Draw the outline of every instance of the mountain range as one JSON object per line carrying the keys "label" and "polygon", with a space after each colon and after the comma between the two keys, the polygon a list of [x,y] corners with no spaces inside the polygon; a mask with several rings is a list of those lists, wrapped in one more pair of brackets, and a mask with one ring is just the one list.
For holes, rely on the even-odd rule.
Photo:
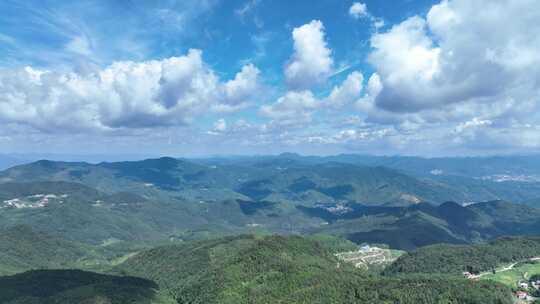
{"label": "mountain range", "polygon": [[[385,243],[394,248],[409,250],[421,246],[443,242],[459,244],[483,241],[506,235],[530,235],[540,232],[540,211],[535,208],[534,198],[539,196],[540,184],[532,182],[498,182],[454,176],[427,178],[380,166],[374,167],[352,164],[353,156],[325,159],[285,154],[281,156],[239,159],[218,159],[192,160],[165,158],[120,162],[92,164],[81,162],[40,161],[10,168],[0,173],[0,227],[27,225],[56,237],[79,242],[98,244],[112,240],[133,241],[161,241],[169,239],[186,240],[247,232],[297,234],[329,233],[343,237],[358,243]],[[520,184],[504,195],[497,195],[506,188],[512,188],[513,183]],[[469,200],[473,197],[491,199],[479,203]],[[517,200],[500,200],[501,196]],[[524,198],[526,205],[518,204]]]}
{"label": "mountain range", "polygon": [[[474,282],[464,279],[460,273],[465,269],[487,270],[498,265],[540,255],[537,237],[540,233],[540,184],[535,179],[534,156],[507,162],[504,158],[482,159],[476,162],[466,160],[368,157],[351,155],[328,157],[304,157],[293,154],[273,156],[194,159],[161,158],[132,161],[92,163],[43,160],[15,166],[0,172],[0,303],[139,303],[143,304],[206,303],[424,303],[513,303],[510,287],[487,281]],[[387,267],[358,268],[337,256],[345,251],[350,256],[360,255],[370,246],[408,251]],[[39,285],[44,279],[51,284]],[[468,165],[457,166],[462,161]]]}
{"label": "mountain range", "polygon": [[341,245],[339,241],[321,243],[316,239],[294,236],[268,236],[239,235],[228,237],[165,245],[140,251],[114,266],[101,269],[99,273],[82,270],[33,270],[8,276],[0,277],[0,302],[14,304],[28,303],[63,304],[74,303],[151,304],[196,303],[220,304],[245,303],[322,303],[431,303],[513,303],[510,289],[502,284],[486,281],[470,281],[458,276],[430,275],[383,275],[366,272],[338,259],[332,252]]}

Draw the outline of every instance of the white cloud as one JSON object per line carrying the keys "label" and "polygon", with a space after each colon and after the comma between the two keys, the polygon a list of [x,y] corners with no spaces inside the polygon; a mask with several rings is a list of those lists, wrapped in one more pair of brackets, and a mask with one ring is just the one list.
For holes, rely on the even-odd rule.
{"label": "white cloud", "polygon": [[227,131],[227,123],[225,119],[221,118],[214,122],[212,130],[207,132],[208,134],[213,135],[218,135],[223,133]]}
{"label": "white cloud", "polygon": [[49,131],[108,130],[120,128],[141,128],[157,126],[182,125],[190,123],[196,116],[221,107],[236,107],[247,102],[256,93],[259,71],[252,65],[245,66],[232,80],[221,82],[214,72],[202,61],[202,52],[198,50],[190,50],[187,55],[157,61],[135,62],[117,62],[97,72],[88,74],[64,73],[29,68],[16,70],[0,70],[0,121],[28,125],[41,130]]}
{"label": "white cloud", "polygon": [[366,4],[358,2],[356,2],[352,4],[349,10],[349,15],[357,19],[368,16],[368,13]]}
{"label": "white cloud", "polygon": [[294,50],[294,54],[285,68],[285,75],[288,86],[294,89],[306,89],[314,85],[322,83],[331,75],[333,64],[332,52],[328,47],[325,39],[325,35],[323,23],[318,20],[314,20],[309,23],[297,28],[293,29]]}
{"label": "white cloud", "polygon": [[[439,107],[452,103],[489,100],[495,100],[507,95],[517,86],[522,86],[521,90],[535,91],[539,88],[540,46],[540,38],[535,34],[540,28],[537,21],[540,17],[540,11],[529,9],[536,5],[534,0],[506,1],[478,1],[452,0],[443,2],[432,7],[426,18],[414,16],[393,27],[388,32],[375,34],[371,40],[373,51],[369,58],[380,76],[383,84],[383,89],[377,99],[377,106],[390,111],[410,112]],[[510,16],[514,16],[511,22],[502,22]]]}
{"label": "white cloud", "polygon": [[365,122],[382,125],[392,125],[401,133],[399,145],[413,149],[410,145],[422,141],[457,151],[488,149],[492,151],[499,149],[532,149],[539,147],[532,142],[538,137],[533,135],[540,121],[540,40],[534,33],[540,30],[540,26],[535,20],[540,19],[540,11],[529,9],[535,5],[533,0],[510,1],[481,1],[447,0],[433,6],[425,17],[415,16],[395,25],[386,32],[373,34],[371,41],[372,50],[368,59],[375,69],[375,73],[370,78],[365,95],[356,102],[357,107],[366,117]]}
{"label": "white cloud", "polygon": [[[55,70],[34,67],[0,70],[0,140],[11,138],[12,147],[33,141],[36,147],[53,147],[60,140],[69,148],[73,138],[90,137],[99,141],[99,146],[116,145],[124,149],[143,142],[152,149],[160,149],[159,142],[175,136],[173,142],[186,146],[215,148],[215,143],[222,143],[222,149],[269,152],[293,147],[319,153],[323,151],[363,151],[385,153],[429,154],[484,151],[496,154],[500,151],[537,152],[540,147],[540,50],[540,14],[535,0],[498,1],[447,0],[433,6],[426,15],[414,16],[392,26],[384,27],[384,20],[372,15],[364,4],[358,2],[342,11],[373,30],[368,61],[374,69],[371,75],[355,72],[332,88],[328,81],[352,66],[345,63],[337,67],[321,21],[316,20],[293,29],[294,52],[284,66],[285,87],[272,87],[273,103],[261,107],[258,113],[264,117],[253,118],[251,110],[241,113],[233,120],[225,114],[261,102],[260,71],[249,63],[229,79],[224,79],[204,62],[200,51],[193,50],[183,56],[141,62],[159,50],[169,49],[174,37],[198,34],[196,18],[216,2],[179,3],[156,7],[150,4],[142,20],[151,28],[140,27],[140,22],[130,21],[121,16],[113,25],[124,24],[137,31],[119,31],[125,27],[111,27],[112,32],[103,30],[105,25],[97,23],[90,26],[64,9],[61,19],[40,23],[30,19],[31,29],[57,32],[54,45],[32,53],[17,32],[0,33],[0,39],[9,49],[11,60],[6,66],[20,66],[20,62],[34,62],[41,67],[55,66]],[[279,34],[269,29],[252,35],[254,49],[249,62],[261,62],[271,55],[269,46]],[[238,18],[256,18],[258,0],[245,0],[235,13]],[[75,72],[62,72],[77,60],[92,66],[77,67]],[[203,128],[196,123],[203,118],[215,122]],[[94,15],[103,15],[107,12],[97,6]],[[157,29],[166,31],[154,40]],[[116,57],[135,60],[113,62]],[[58,134],[58,132],[80,132],[80,134]],[[242,149],[246,146],[261,148],[257,150]],[[43,15],[44,20],[55,17]],[[349,111],[354,104],[357,111]],[[283,90],[283,95],[273,95]]]}
{"label": "white cloud", "polygon": [[368,11],[367,6],[365,3],[358,2],[354,2],[349,9],[349,15],[353,18],[358,20],[359,19],[363,19],[368,20],[375,29],[378,30],[383,27],[385,23],[384,19],[377,17],[374,16]]}
{"label": "white cloud", "polygon": [[311,120],[312,112],[319,106],[318,102],[311,91],[306,90],[304,91],[290,91],[278,99],[274,104],[261,107],[261,114],[272,119],[282,122],[285,124],[292,123],[307,122]]}
{"label": "white cloud", "polygon": [[227,124],[225,120],[226,119],[220,119],[216,121],[214,125],[214,130],[220,132],[224,132],[227,128]]}
{"label": "white cloud", "polygon": [[326,102],[332,107],[339,108],[350,103],[354,101],[359,97],[362,90],[363,82],[363,75],[359,72],[355,71],[348,75],[348,76],[340,86],[335,86],[328,97],[326,98]]}
{"label": "white cloud", "polygon": [[364,113],[369,114],[373,114],[374,111],[377,111],[375,103],[375,99],[380,93],[382,89],[382,85],[380,77],[377,73],[373,73],[370,77],[368,81],[367,89],[363,97],[357,100],[356,105],[359,110]]}
{"label": "white cloud", "polygon": [[375,18],[373,21],[373,24],[374,26],[377,30],[385,26],[385,22],[384,20],[379,18]]}
{"label": "white cloud", "polygon": [[493,122],[489,120],[482,120],[476,117],[472,119],[472,120],[461,123],[455,128],[455,132],[457,133],[461,133],[467,130],[468,129],[492,125]]}
{"label": "white cloud", "polygon": [[433,80],[440,72],[440,48],[433,47],[433,43],[427,36],[425,30],[425,21],[418,17],[413,17],[400,24],[395,26],[387,33],[374,35],[371,40],[371,44],[374,50],[369,56],[369,60],[377,69],[377,73],[381,76],[383,83],[383,90],[377,101],[380,107],[396,111],[406,111],[420,109],[430,103],[444,101],[433,100],[431,94],[437,94],[438,90],[429,86]]}
{"label": "white cloud", "polygon": [[235,78],[225,83],[223,87],[224,91],[225,99],[225,103],[233,105],[246,101],[253,97],[254,93],[256,93],[259,87],[258,79],[259,79],[260,72],[253,64],[249,64],[244,66],[240,72],[236,74]]}
{"label": "white cloud", "polygon": [[296,90],[288,91],[271,105],[265,105],[261,107],[259,113],[263,116],[272,119],[270,126],[280,126],[287,125],[292,127],[301,125],[302,123],[312,122],[313,115],[316,111],[328,109],[337,110],[342,109],[349,104],[353,104],[361,96],[363,76],[360,72],[354,71],[339,85],[334,87],[327,97],[319,99],[315,97],[312,91],[308,90]]}

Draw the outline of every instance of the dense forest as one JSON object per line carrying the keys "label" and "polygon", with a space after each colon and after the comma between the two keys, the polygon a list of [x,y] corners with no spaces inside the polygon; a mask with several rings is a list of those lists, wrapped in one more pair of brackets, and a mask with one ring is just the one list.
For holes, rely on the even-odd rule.
{"label": "dense forest", "polygon": [[420,275],[385,277],[355,269],[351,265],[338,261],[327,246],[323,246],[315,240],[297,237],[267,236],[269,237],[237,236],[210,241],[198,242],[182,245],[159,247],[139,254],[125,262],[116,269],[117,273],[139,276],[155,281],[162,288],[170,291],[170,295],[179,303],[361,303],[512,303],[511,290],[501,285],[490,282],[473,282],[460,278],[435,275],[424,276]]}
{"label": "dense forest", "polygon": [[99,274],[77,270],[39,270],[0,278],[0,303],[19,304],[46,304],[101,303],[116,303],[165,304],[156,293],[158,287],[155,283],[145,279],[130,277],[121,277]]}
{"label": "dense forest", "polygon": [[[143,250],[116,265],[100,269],[109,275],[74,270],[41,270],[0,277],[0,303],[20,304],[109,303],[165,304],[180,303],[218,304],[259,303],[415,303],[513,303],[511,289],[498,283],[487,281],[475,282],[456,276],[434,274],[398,274],[384,275],[356,268],[351,264],[337,259],[334,253],[356,248],[351,242],[330,236],[318,235],[310,237],[288,236],[239,235],[214,239],[192,241]],[[508,247],[529,245],[533,251],[536,240],[504,239],[494,243],[502,250]]]}
{"label": "dense forest", "polygon": [[540,255],[540,237],[507,237],[498,239],[489,243],[474,245],[454,245],[442,244],[423,247],[400,257],[400,258],[386,269],[385,273],[389,274],[402,273],[446,273],[457,274],[467,271],[474,273],[489,271],[502,264],[519,261],[530,258],[536,257]]}

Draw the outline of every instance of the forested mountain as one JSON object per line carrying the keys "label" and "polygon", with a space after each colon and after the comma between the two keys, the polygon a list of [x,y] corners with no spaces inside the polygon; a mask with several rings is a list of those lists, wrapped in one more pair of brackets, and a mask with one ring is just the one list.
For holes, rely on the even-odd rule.
{"label": "forested mountain", "polygon": [[164,241],[169,239],[186,240],[219,235],[229,235],[246,232],[284,233],[305,234],[322,233],[338,235],[358,243],[383,243],[397,249],[411,250],[418,247],[442,242],[460,244],[482,241],[505,235],[531,235],[540,233],[540,210],[533,207],[501,201],[484,202],[465,206],[450,202],[437,205],[418,203],[407,206],[377,206],[360,204],[350,201],[328,202],[307,202],[236,199],[212,200],[195,200],[178,197],[178,191],[165,191],[153,188],[142,191],[104,192],[79,183],[60,181],[37,181],[28,183],[10,182],[0,184],[0,227],[8,228],[19,225],[26,225],[54,237],[97,245],[112,240],[137,241]]}
{"label": "forested mountain", "polygon": [[0,0],[0,304],[540,304],[540,0],[77,0]]}
{"label": "forested mountain", "polygon": [[27,270],[45,268],[53,269],[74,267],[82,259],[89,254],[90,247],[82,244],[51,237],[42,233],[38,233],[27,226],[17,226],[0,230],[0,275],[12,274]]}
{"label": "forested mountain", "polygon": [[128,303],[141,304],[174,304],[170,299],[159,297],[158,292],[158,286],[153,282],[141,278],[113,276],[75,270],[38,270],[10,276],[0,277],[0,303],[11,304],[48,304],[99,303],[122,304]]}
{"label": "forested mountain", "polygon": [[80,184],[63,182],[36,182],[34,183],[10,183],[0,184],[0,227],[9,227],[19,225],[27,225],[51,235],[67,239],[95,244],[101,243],[109,239],[132,240],[157,239],[166,237],[163,234],[178,227],[192,228],[198,220],[192,218],[189,211],[183,205],[152,201],[136,194],[123,192],[110,194],[104,193]]}
{"label": "forested mountain", "polygon": [[301,208],[308,215],[326,220],[330,223],[309,231],[322,232],[339,235],[358,243],[381,243],[388,244],[393,248],[409,250],[419,247],[439,243],[463,244],[483,241],[506,235],[536,235],[540,233],[540,210],[523,205],[500,201],[493,201],[464,206],[451,202],[444,203],[438,206],[427,204],[420,204],[408,207],[373,207],[358,205],[347,205],[348,211],[337,214],[329,211],[327,207]]}
{"label": "forested mountain", "polygon": [[354,200],[369,204],[409,204],[425,200],[434,201],[437,197],[460,200],[463,196],[435,183],[419,180],[389,169],[364,167],[335,163],[315,166],[288,160],[271,163],[260,162],[250,166],[238,165],[202,165],[188,161],[169,158],[162,158],[133,162],[105,163],[94,165],[83,163],[69,163],[42,161],[9,169],[0,175],[0,181],[59,181],[78,182],[105,192],[134,191],[138,193],[161,192],[176,192],[188,199],[215,199],[220,198],[258,200],[285,200],[297,202],[310,202],[314,199],[325,201]]}
{"label": "forested mountain", "polygon": [[[319,303],[484,303],[512,303],[510,290],[496,283],[467,281],[458,275],[463,269],[482,271],[499,264],[538,254],[536,239],[503,239],[487,245],[475,245],[503,236],[531,236],[540,234],[540,211],[531,200],[526,205],[502,200],[475,202],[476,198],[515,197],[520,202],[538,197],[536,182],[512,181],[498,182],[459,175],[425,175],[368,164],[343,160],[282,155],[274,157],[192,160],[166,158],[97,164],[45,161],[14,167],[0,173],[0,275],[15,275],[0,278],[7,286],[26,285],[5,294],[5,303],[70,303],[77,301],[112,303]],[[357,251],[362,243],[411,251],[388,268],[384,274],[358,269],[336,257],[336,253]],[[34,286],[42,279],[50,280],[53,287],[43,290]],[[91,272],[69,271],[70,268],[104,273],[108,276]]]}
{"label": "forested mountain", "polygon": [[325,248],[315,241],[297,237],[286,237],[272,236],[266,237],[239,236],[210,241],[196,242],[184,245],[161,247],[142,252],[131,258],[117,268],[117,272],[141,277],[153,280],[164,290],[168,290],[171,297],[179,303],[376,303],[446,303],[513,303],[508,289],[498,284],[487,282],[472,282],[461,278],[438,276],[413,276],[394,278],[389,278],[368,274],[340,261]]}
{"label": "forested mountain", "polygon": [[228,157],[200,159],[195,161],[206,164],[217,164],[225,162],[232,164],[253,164],[261,162],[271,163],[276,161],[291,160],[313,165],[326,163],[330,162],[372,167],[380,166],[399,170],[417,176],[429,176],[438,175],[472,177],[485,177],[501,175],[505,175],[517,177],[521,176],[538,177],[540,172],[540,155],[508,156],[473,157],[435,157],[431,158],[403,156],[382,156],[355,154],[343,154],[328,156],[304,156],[293,153],[284,153],[276,156],[250,156]]}
{"label": "forested mountain", "polygon": [[441,244],[423,247],[402,256],[384,271],[389,274],[408,273],[430,273],[434,274],[441,273],[460,274],[466,271],[476,273],[490,271],[501,265],[506,265],[514,262],[523,261],[530,258],[540,257],[540,237],[516,237],[512,238],[506,237],[485,244],[469,245],[455,245]]}
{"label": "forested mountain", "polygon": [[507,287],[493,282],[474,282],[457,277],[436,275],[425,276],[417,275],[394,277],[385,277],[367,273],[340,261],[324,247],[315,241],[297,237],[286,237],[272,236],[266,237],[239,236],[206,241],[194,241],[183,245],[160,247],[139,253],[118,266],[112,276],[75,270],[45,270],[28,272],[11,276],[0,277],[0,302],[14,304],[30,303],[41,304],[101,303],[122,304],[126,303],[145,304],[202,303],[208,304],[273,303],[400,303],[404,304],[429,303],[513,303],[511,292]]}
{"label": "forested mountain", "polygon": [[405,171],[397,171],[388,167],[333,161],[311,161],[311,157],[295,157],[286,155],[277,157],[248,159],[244,162],[229,160],[189,160],[169,158],[151,159],[140,161],[105,163],[96,164],[42,161],[15,167],[0,173],[0,182],[63,181],[81,183],[104,192],[132,192],[155,195],[174,192],[186,199],[233,199],[279,201],[308,204],[318,201],[327,202],[350,201],[370,205],[408,205],[423,201],[427,201],[436,204],[446,201],[469,202],[501,199],[519,202],[540,197],[540,183],[531,182],[521,183],[512,180],[499,182],[479,178],[473,179],[462,176],[450,175],[411,176]]}

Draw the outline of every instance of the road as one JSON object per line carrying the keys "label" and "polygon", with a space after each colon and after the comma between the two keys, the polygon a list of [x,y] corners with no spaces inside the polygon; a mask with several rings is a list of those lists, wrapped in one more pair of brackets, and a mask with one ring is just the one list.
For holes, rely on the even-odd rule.
{"label": "road", "polygon": [[[508,271],[514,268],[518,263],[526,261],[536,261],[540,260],[540,257],[535,257],[523,261],[517,262],[514,263],[502,268],[494,270],[497,273]],[[494,273],[490,271],[487,272],[480,273],[478,276],[474,277],[476,278],[480,278],[486,275]]]}

